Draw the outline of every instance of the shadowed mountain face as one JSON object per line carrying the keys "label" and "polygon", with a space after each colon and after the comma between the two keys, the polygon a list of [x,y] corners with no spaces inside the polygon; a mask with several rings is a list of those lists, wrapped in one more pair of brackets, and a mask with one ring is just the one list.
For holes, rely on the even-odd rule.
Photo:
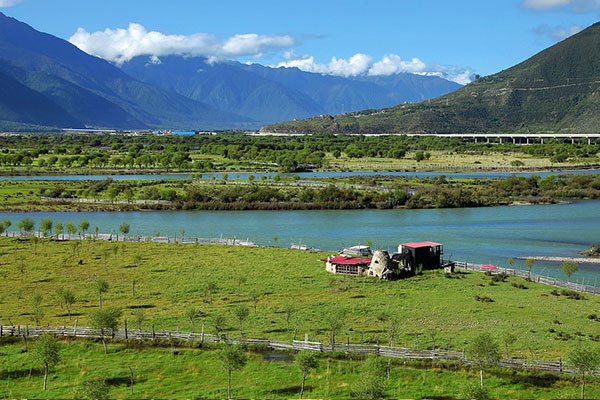
{"label": "shadowed mountain face", "polygon": [[304,132],[400,133],[423,132],[452,133],[487,132],[569,132],[600,133],[600,22],[583,31],[543,51],[529,59],[509,69],[478,80],[454,92],[427,102],[366,111],[332,117],[321,117],[266,126],[261,130],[267,132]]}
{"label": "shadowed mountain face", "polygon": [[[0,13],[0,72],[21,84],[17,86],[13,85],[11,95],[18,96],[32,96],[31,91],[35,91],[71,117],[47,119],[40,116],[37,124],[54,127],[78,127],[84,125],[117,128],[171,127],[180,128],[211,128],[241,126],[254,122],[247,118],[217,109],[179,94],[138,81],[104,60],[88,55],[66,41],[38,31],[23,23]],[[7,122],[4,126],[14,127],[20,123],[31,123],[24,116],[38,111],[29,103],[8,105],[2,98],[1,109],[13,108],[13,113],[3,115]],[[24,86],[30,90],[22,92]]]}
{"label": "shadowed mountain face", "polygon": [[436,77],[430,77],[411,74],[399,74],[386,77],[372,77],[346,78],[300,71],[296,68],[272,68],[256,64],[248,65],[235,62],[208,63],[201,57],[168,56],[152,61],[148,56],[139,56],[122,65],[123,71],[144,82],[167,89],[226,111],[234,112],[264,123],[365,109],[391,106],[400,103],[418,101],[437,96],[458,89],[461,85]]}

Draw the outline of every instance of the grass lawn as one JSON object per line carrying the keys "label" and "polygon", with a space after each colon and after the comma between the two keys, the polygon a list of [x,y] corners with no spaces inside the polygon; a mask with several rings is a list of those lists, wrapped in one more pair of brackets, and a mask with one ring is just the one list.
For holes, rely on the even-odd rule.
{"label": "grass lawn", "polygon": [[[105,355],[101,344],[80,340],[61,341],[61,362],[50,371],[47,392],[42,391],[43,374],[40,368],[23,349],[22,342],[5,340],[0,347],[3,361],[0,365],[0,398],[78,398],[83,382],[100,377],[106,380],[110,387],[109,398],[226,398],[227,376],[219,358],[220,348],[205,349],[177,348],[178,353],[173,359],[169,348],[147,347],[134,344],[117,343],[108,345],[109,354]],[[392,366],[390,381],[386,381],[384,395],[388,398],[460,398],[466,383],[478,383],[478,371],[454,365],[415,363],[404,364],[402,360],[395,360]],[[268,361],[267,353],[247,352],[249,359],[245,369],[233,373],[232,394],[234,398],[298,398],[301,372],[293,362],[294,353],[278,353],[285,361]],[[493,398],[577,398],[579,394],[578,381],[571,377],[539,373],[527,373],[497,369],[485,374],[484,382]],[[352,396],[352,390],[361,373],[361,358],[353,358],[320,356],[318,360],[318,368],[310,373],[307,379],[305,398],[347,398]],[[600,386],[596,380],[587,384],[586,393],[590,399],[600,396]],[[135,367],[134,395],[130,392],[130,366]]]}
{"label": "grass lawn", "polygon": [[[260,292],[256,316],[252,311],[244,323],[243,335],[290,340],[296,332],[299,339],[308,334],[310,340],[329,341],[329,333],[323,317],[334,308],[343,308],[346,312],[344,328],[338,335],[338,341],[360,342],[362,334],[365,341],[386,343],[391,318],[383,324],[377,317],[383,311],[396,320],[398,335],[394,345],[415,347],[417,338],[421,347],[432,347],[432,331],[437,345],[462,350],[472,337],[484,330],[496,335],[500,341],[503,332],[514,332],[519,339],[510,347],[510,355],[516,357],[558,360],[577,339],[589,344],[598,340],[599,322],[587,317],[598,312],[600,298],[588,294],[583,301],[552,295],[554,288],[516,278],[491,285],[491,278],[479,273],[460,274],[450,280],[440,271],[425,272],[422,276],[391,282],[345,276],[334,276],[326,273],[320,259],[328,255],[283,249],[149,243],[120,243],[84,241],[76,248],[77,242],[43,241],[36,246],[28,239],[15,239],[0,237],[0,273],[5,283],[0,291],[0,318],[2,324],[33,324],[32,293],[42,293],[43,325],[72,325],[77,318],[79,326],[86,325],[91,311],[97,310],[99,298],[93,283],[98,279],[105,279],[111,287],[103,296],[103,306],[121,308],[131,327],[136,327],[133,314],[142,309],[145,316],[141,325],[147,329],[154,323],[156,329],[191,330],[191,322],[183,315],[192,306],[202,312],[195,324],[197,332],[204,323],[206,333],[215,333],[211,323],[215,315],[222,314],[227,318],[227,335],[239,335],[239,323],[233,314],[233,308],[241,304],[253,309],[249,294],[253,289]],[[78,299],[72,308],[73,320],[69,321],[65,308],[60,305],[56,295],[58,288],[72,289]],[[288,332],[284,310],[287,305],[294,306]],[[209,281],[217,285],[209,304],[206,288]],[[475,296],[491,298],[493,302],[476,301]],[[525,284],[526,290],[512,285]],[[135,297],[131,290],[135,278]]]}

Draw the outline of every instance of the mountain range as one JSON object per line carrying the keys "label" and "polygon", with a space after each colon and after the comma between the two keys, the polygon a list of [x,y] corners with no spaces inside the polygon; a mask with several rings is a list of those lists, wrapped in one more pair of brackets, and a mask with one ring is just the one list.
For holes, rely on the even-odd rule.
{"label": "mountain range", "polygon": [[347,78],[304,72],[294,68],[271,68],[256,64],[248,65],[232,61],[209,63],[204,58],[174,56],[160,57],[139,56],[119,66],[85,53],[65,40],[36,30],[24,23],[0,13],[0,129],[13,131],[92,127],[97,128],[132,129],[166,128],[181,129],[204,129],[257,128],[267,123],[381,107],[431,98],[457,89],[461,85],[436,77],[402,74],[385,77],[367,77]]}
{"label": "mountain range", "polygon": [[596,23],[581,32],[562,41],[519,64],[496,74],[481,78],[455,91],[432,100],[413,104],[401,104],[393,107],[343,114],[335,116],[323,116],[262,127],[261,132],[312,133],[316,132],[353,133],[465,133],[558,132],[600,133],[600,23]]}

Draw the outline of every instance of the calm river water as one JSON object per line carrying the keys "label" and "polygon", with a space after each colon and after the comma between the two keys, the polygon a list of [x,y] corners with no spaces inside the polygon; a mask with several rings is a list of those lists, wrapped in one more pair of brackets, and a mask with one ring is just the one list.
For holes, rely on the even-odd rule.
{"label": "calm river water", "polygon": [[[161,235],[178,236],[181,229],[185,229],[185,236],[212,237],[223,237],[254,240],[257,244],[272,245],[274,236],[278,237],[276,245],[284,247],[300,241],[310,247],[327,250],[340,250],[344,247],[372,240],[374,247],[394,251],[400,242],[428,240],[445,243],[445,258],[506,266],[506,257],[549,256],[577,256],[577,252],[586,249],[590,243],[600,242],[600,201],[581,201],[568,204],[454,209],[410,210],[337,210],[315,211],[225,211],[96,212],[0,213],[0,220],[12,219],[14,230],[18,221],[26,216],[33,218],[38,226],[41,218],[50,217],[56,222],[78,222],[84,219],[90,222],[92,228],[98,225],[100,232],[118,232],[121,222],[129,222],[132,235],[154,235],[158,230]],[[586,279],[586,283],[597,278],[600,286],[600,264],[581,264],[579,273],[571,279]],[[558,263],[536,261],[534,272],[561,277]],[[516,264],[522,264],[522,260],[517,260]]]}

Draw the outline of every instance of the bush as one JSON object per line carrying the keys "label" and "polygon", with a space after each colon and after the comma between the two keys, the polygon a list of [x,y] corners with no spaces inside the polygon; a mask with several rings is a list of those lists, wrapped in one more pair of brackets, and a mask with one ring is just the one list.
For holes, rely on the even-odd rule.
{"label": "bush", "polygon": [[490,303],[494,301],[489,297],[487,296],[481,297],[477,295],[473,297],[475,300],[484,303]]}
{"label": "bush", "polygon": [[495,282],[505,282],[507,278],[508,280],[509,275],[507,273],[501,272],[503,273],[499,273],[492,276],[492,281]]}
{"label": "bush", "polygon": [[474,399],[478,400],[483,399],[487,399],[491,397],[488,391],[484,388],[482,388],[478,382],[470,381],[463,386],[463,388],[457,397],[467,399]]}

